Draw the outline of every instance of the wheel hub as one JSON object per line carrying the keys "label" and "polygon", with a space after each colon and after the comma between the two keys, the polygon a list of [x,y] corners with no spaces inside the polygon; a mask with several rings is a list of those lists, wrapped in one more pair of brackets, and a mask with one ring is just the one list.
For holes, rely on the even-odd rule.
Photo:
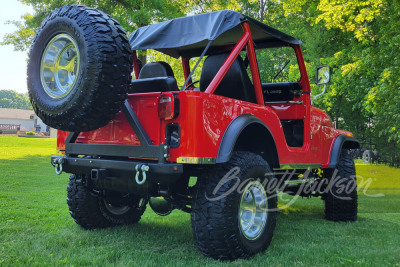
{"label": "wheel hub", "polygon": [[254,240],[258,238],[264,231],[266,224],[268,213],[268,202],[267,195],[263,186],[259,181],[253,181],[248,184],[242,194],[240,203],[239,212],[239,227],[242,233],[246,239],[250,240]]}
{"label": "wheel hub", "polygon": [[104,200],[104,204],[107,210],[112,214],[116,215],[120,215],[124,214],[132,208],[128,205],[124,205],[118,206],[120,205],[115,205],[109,202],[105,199]]}
{"label": "wheel hub", "polygon": [[76,82],[78,76],[80,61],[80,56],[78,46],[75,40],[69,34],[59,34],[52,38],[46,47],[42,57],[40,69],[40,77],[42,85],[47,95],[53,98],[62,98],[69,94]]}
{"label": "wheel hub", "polygon": [[117,194],[115,195],[111,194],[103,198],[105,208],[112,214],[117,215],[122,215],[129,211],[131,208],[135,208],[140,209],[145,205],[146,205],[146,200],[143,198],[138,199],[137,201],[133,199],[128,195],[130,194],[125,195],[121,195]]}

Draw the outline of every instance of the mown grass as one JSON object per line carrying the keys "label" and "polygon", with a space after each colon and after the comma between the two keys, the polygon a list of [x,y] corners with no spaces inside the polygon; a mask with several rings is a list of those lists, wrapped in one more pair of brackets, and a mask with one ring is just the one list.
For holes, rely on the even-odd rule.
{"label": "mown grass", "polygon": [[312,266],[319,265],[390,266],[399,265],[400,259],[399,239],[400,235],[400,170],[378,165],[357,165],[357,171],[360,176],[373,179],[368,194],[385,194],[379,197],[368,197],[360,190],[359,199],[359,219],[353,223],[333,223],[323,219],[323,206],[321,199],[299,199],[289,209],[279,212],[274,238],[267,251],[248,260],[239,260],[232,263],[221,262],[206,258],[197,250],[192,238],[189,214],[176,211],[166,217],[158,217],[149,208],[145,213],[140,223],[136,225],[89,231],[83,230],[75,224],[69,214],[65,199],[68,174],[57,176],[49,162],[49,156],[56,153],[54,139],[27,139],[15,137],[0,137],[0,265],[7,266],[23,265],[44,266],[53,265],[70,266],[92,265],[139,266],[188,266],[235,265]]}

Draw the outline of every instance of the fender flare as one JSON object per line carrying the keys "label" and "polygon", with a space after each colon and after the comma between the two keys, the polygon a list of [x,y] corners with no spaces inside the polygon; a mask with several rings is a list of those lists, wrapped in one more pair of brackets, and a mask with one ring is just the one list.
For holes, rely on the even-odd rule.
{"label": "fender flare", "polygon": [[332,146],[330,153],[330,158],[328,168],[335,168],[339,160],[340,153],[342,149],[356,149],[360,147],[359,141],[353,137],[351,137],[344,135],[338,135],[335,140]]}
{"label": "fender flare", "polygon": [[[274,148],[277,155],[276,143],[273,136],[270,130],[264,122],[255,116],[250,114],[244,114],[237,117],[231,121],[224,133],[220,144],[216,160],[216,163],[221,163],[228,162],[232,155],[237,141],[243,130],[247,127],[252,124],[258,124],[262,126],[267,130],[272,139],[274,143]],[[279,161],[279,157],[277,160]]]}

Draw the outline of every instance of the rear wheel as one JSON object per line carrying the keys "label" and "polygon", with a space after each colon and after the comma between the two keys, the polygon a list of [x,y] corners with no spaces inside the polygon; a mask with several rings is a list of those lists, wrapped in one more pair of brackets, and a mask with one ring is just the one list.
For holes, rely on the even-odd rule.
{"label": "rear wheel", "polygon": [[119,23],[103,12],[88,7],[73,5],[67,5],[54,11],[44,20],[35,37],[29,56],[27,80],[30,100],[35,111],[45,124],[57,129],[67,131],[91,131],[106,125],[119,111],[126,97],[128,86],[131,81],[131,74],[132,66],[130,45],[125,32]]}
{"label": "rear wheel", "polygon": [[276,222],[276,216],[277,200],[275,191],[266,185],[272,176],[271,171],[266,161],[258,155],[248,152],[234,152],[230,161],[207,171],[200,176],[193,201],[191,219],[194,238],[198,247],[203,254],[216,259],[229,260],[240,258],[246,258],[267,248],[271,241]]}
{"label": "rear wheel", "polygon": [[112,192],[108,191],[103,194],[96,194],[85,185],[88,182],[85,180],[86,176],[74,174],[70,176],[69,184],[67,190],[67,201],[70,212],[71,215],[77,224],[86,229],[101,228],[110,226],[137,223],[145,211],[147,202],[145,198],[139,196],[135,196],[127,193]]}
{"label": "rear wheel", "polygon": [[327,191],[323,197],[324,201],[324,207],[325,217],[327,220],[338,221],[355,221],[357,218],[357,211],[358,207],[357,194],[356,173],[353,159],[350,155],[348,150],[342,150],[338,163],[335,169],[328,169],[325,176],[329,179]]}

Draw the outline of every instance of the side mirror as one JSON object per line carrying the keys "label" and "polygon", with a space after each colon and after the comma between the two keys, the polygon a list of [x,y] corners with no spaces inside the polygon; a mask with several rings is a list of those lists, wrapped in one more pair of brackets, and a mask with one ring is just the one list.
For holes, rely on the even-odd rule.
{"label": "side mirror", "polygon": [[321,84],[325,84],[324,85],[323,91],[319,94],[315,95],[313,98],[313,100],[317,99],[317,98],[325,93],[326,89],[326,84],[330,82],[331,74],[331,69],[329,65],[324,65],[317,68],[316,79],[317,77],[317,85]]}
{"label": "side mirror", "polygon": [[317,79],[316,84],[326,84],[330,82],[331,74],[331,69],[329,65],[324,65],[317,68],[316,79]]}

